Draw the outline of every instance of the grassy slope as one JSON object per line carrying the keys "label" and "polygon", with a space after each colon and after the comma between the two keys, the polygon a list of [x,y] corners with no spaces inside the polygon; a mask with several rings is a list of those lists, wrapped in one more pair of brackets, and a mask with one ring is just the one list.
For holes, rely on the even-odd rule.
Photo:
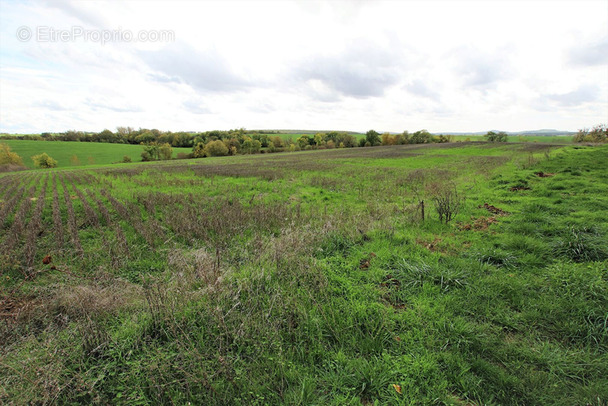
{"label": "grassy slope", "polygon": [[[34,168],[33,162],[31,156],[45,152],[50,156],[58,161],[58,167],[62,168],[74,166],[71,161],[71,156],[76,155],[80,162],[81,166],[85,166],[90,165],[89,157],[93,157],[93,164],[104,165],[122,161],[125,155],[131,157],[133,162],[141,161],[142,146],[135,145],[96,143],[64,142],[13,140],[0,140],[1,143],[5,143],[10,146],[11,150],[21,156],[25,165],[29,168]],[[191,148],[174,148],[174,157],[179,152],[191,153]]]}
{"label": "grassy slope", "polygon": [[[5,269],[4,288],[15,297],[34,304],[15,325],[1,331],[6,343],[0,356],[0,400],[119,403],[304,404],[602,404],[608,399],[607,264],[608,172],[606,168],[607,148],[566,148],[549,153],[540,146],[463,145],[377,148],[199,160],[176,164],[118,166],[112,171],[91,172],[119,201],[136,203],[144,217],[161,220],[161,230],[152,228],[148,240],[122,221],[131,252],[115,263],[120,247],[110,228],[83,226],[79,232],[86,255],[82,257],[53,249],[53,232],[42,233],[38,258],[52,252],[58,271],[39,266],[41,273],[23,285],[21,272]],[[423,224],[414,220],[412,186],[423,172],[428,186],[449,179],[468,196],[464,209],[450,225],[439,224],[434,213]],[[495,204],[509,214],[497,216],[479,205]],[[78,216],[85,216],[80,201],[73,200]],[[555,175],[541,178],[533,174],[539,170]],[[512,187],[530,188],[511,192]]]}
{"label": "grassy slope", "polygon": [[[519,136],[509,135],[508,138],[508,142],[521,142],[544,143],[563,144],[565,145],[572,144],[573,136],[539,136],[527,135]],[[463,141],[467,139],[471,141],[485,141],[485,138],[481,135],[458,135],[453,137],[457,141]]]}

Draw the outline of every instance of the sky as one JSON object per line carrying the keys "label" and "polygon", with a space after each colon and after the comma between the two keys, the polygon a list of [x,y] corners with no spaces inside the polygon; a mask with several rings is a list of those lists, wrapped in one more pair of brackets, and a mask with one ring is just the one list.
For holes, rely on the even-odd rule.
{"label": "sky", "polygon": [[319,1],[16,1],[0,0],[0,132],[23,133],[115,130],[118,125],[167,131],[202,131],[231,128],[384,131],[471,132],[493,130],[514,131],[552,129],[572,131],[608,122],[608,0],[578,1]]}

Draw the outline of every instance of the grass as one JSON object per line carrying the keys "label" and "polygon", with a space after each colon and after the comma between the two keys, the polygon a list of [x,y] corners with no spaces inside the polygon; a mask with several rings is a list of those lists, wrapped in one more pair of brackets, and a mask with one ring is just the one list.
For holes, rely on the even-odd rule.
{"label": "grass", "polygon": [[[31,156],[45,152],[57,161],[59,168],[64,168],[97,165],[105,165],[120,162],[122,162],[124,156],[129,156],[133,162],[141,161],[142,146],[121,144],[67,142],[18,140],[1,140],[0,142],[5,143],[11,148],[11,150],[21,156],[25,165],[29,168],[35,168]],[[175,158],[178,152],[191,153],[191,148],[173,148]],[[71,159],[75,155],[79,161],[74,164]]]}
{"label": "grass", "polygon": [[[0,244],[3,248],[0,317],[0,401],[5,403],[232,404],[373,404],[520,405],[605,404],[608,399],[608,246],[607,147],[458,143],[454,144],[364,148],[123,165],[0,175]],[[438,185],[452,185],[467,197],[463,208],[448,225],[440,223],[431,202]],[[418,201],[427,201],[427,219],[421,221]],[[36,227],[36,207],[42,207],[40,227]]]}
{"label": "grass", "polygon": [[[512,142],[523,143],[521,142],[542,143],[563,144],[565,145],[572,144],[573,140],[573,136],[545,136],[523,135],[510,135],[507,138],[508,142]],[[455,141],[463,141],[467,140],[472,141],[486,141],[483,135],[458,135],[453,137]]]}

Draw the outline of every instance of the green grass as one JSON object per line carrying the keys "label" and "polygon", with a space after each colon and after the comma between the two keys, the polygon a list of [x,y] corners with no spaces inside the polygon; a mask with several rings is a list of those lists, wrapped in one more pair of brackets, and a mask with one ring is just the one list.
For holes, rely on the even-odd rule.
{"label": "green grass", "polygon": [[[518,142],[545,143],[562,144],[566,145],[568,144],[572,144],[573,140],[573,136],[543,136],[523,135],[519,136],[513,135],[508,135],[508,142]],[[458,135],[454,137],[455,141],[462,141],[466,140],[475,141],[486,141],[483,135]]]}
{"label": "green grass", "polygon": [[[31,156],[45,152],[57,161],[59,168],[65,168],[78,166],[105,165],[120,162],[122,162],[124,156],[129,156],[133,162],[141,161],[142,146],[136,145],[97,143],[44,141],[15,140],[0,140],[1,143],[6,143],[11,149],[14,152],[21,156],[25,165],[29,168],[35,168]],[[175,158],[178,152],[191,153],[191,148],[173,148]],[[75,155],[77,157],[80,164],[73,165],[71,157]]]}
{"label": "green grass", "polygon": [[[36,171],[0,175],[0,211],[19,194],[18,186],[35,187],[35,199],[25,215],[24,232],[17,234],[20,208],[14,207],[0,225],[2,256],[0,351],[0,403],[225,404],[554,405],[604,405],[608,399],[608,226],[607,147],[459,143],[454,144],[361,148],[111,166],[62,171]],[[450,184],[467,198],[453,222],[443,225],[434,211],[433,194]],[[63,177],[82,253],[76,251],[62,183],[54,181],[52,174]],[[52,206],[55,183],[60,199],[58,214],[64,237],[59,245]],[[40,197],[44,199],[41,226],[28,232]],[[28,268],[28,237],[35,237],[34,265]],[[427,218],[422,222],[416,203],[425,200]],[[51,174],[44,197],[39,194],[47,173]],[[499,213],[490,212],[483,203],[499,208]],[[51,264],[42,264],[46,255],[52,255]]]}

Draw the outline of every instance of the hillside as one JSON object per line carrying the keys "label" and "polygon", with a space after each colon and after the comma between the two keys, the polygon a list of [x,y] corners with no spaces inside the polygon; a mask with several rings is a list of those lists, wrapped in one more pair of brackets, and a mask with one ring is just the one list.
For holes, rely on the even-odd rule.
{"label": "hillside", "polygon": [[606,329],[608,241],[608,167],[608,146],[596,147],[519,144],[450,143],[312,151],[59,170],[40,170],[0,175],[0,343],[0,403],[47,404],[300,404],[601,405],[608,399],[608,333]]}

